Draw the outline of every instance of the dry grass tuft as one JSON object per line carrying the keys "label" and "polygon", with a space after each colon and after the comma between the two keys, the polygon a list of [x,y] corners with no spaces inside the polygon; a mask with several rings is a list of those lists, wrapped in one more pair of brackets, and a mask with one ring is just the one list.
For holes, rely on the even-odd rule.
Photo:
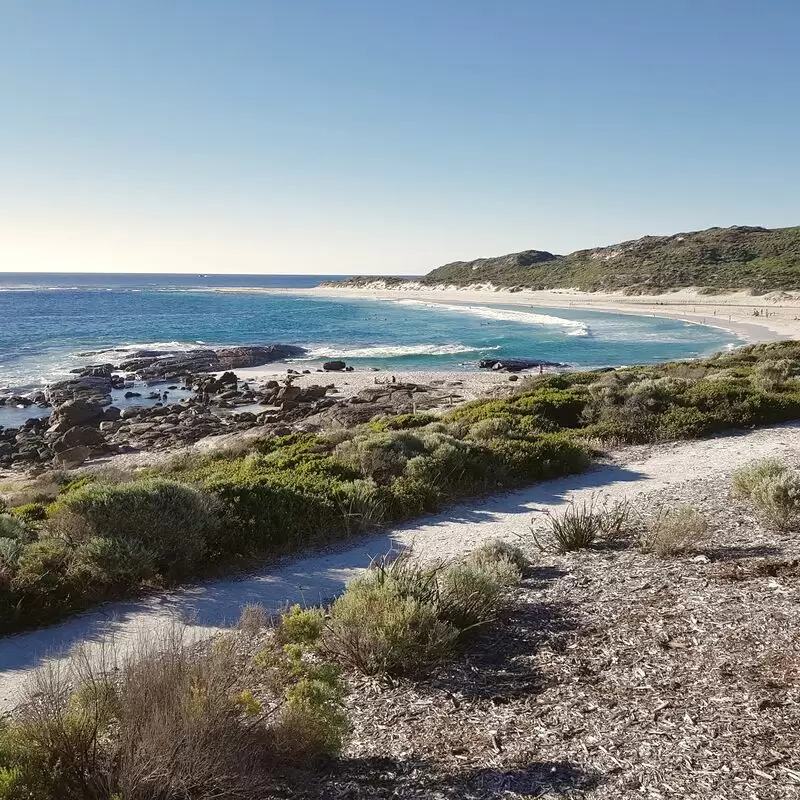
{"label": "dry grass tuft", "polygon": [[630,512],[627,502],[596,502],[594,497],[590,501],[578,503],[571,502],[565,511],[557,514],[546,510],[547,522],[545,530],[537,533],[535,527],[531,528],[533,538],[539,548],[544,551],[553,551],[561,554],[590,547],[599,541],[613,542],[624,535]]}
{"label": "dry grass tuft", "polygon": [[685,505],[678,505],[670,508],[662,508],[654,519],[646,527],[639,538],[639,545],[642,552],[652,553],[660,557],[667,557],[690,551],[709,537],[709,524],[705,516],[695,508]]}

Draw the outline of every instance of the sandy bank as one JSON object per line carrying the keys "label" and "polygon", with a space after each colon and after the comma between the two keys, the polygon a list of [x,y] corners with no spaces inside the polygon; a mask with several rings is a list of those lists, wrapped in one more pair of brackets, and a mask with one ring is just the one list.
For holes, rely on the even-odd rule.
{"label": "sandy bank", "polygon": [[453,287],[421,288],[419,284],[411,283],[404,289],[384,289],[378,284],[362,288],[317,287],[312,289],[264,290],[268,293],[302,294],[312,296],[363,298],[382,300],[406,299],[410,296],[427,302],[496,304],[532,307],[581,309],[650,316],[659,316],[722,328],[753,342],[759,342],[800,337],[800,297],[789,293],[770,293],[759,297],[745,292],[717,295],[704,294],[694,289],[684,289],[663,294],[630,296],[619,293],[591,293],[574,290],[523,291],[513,292],[486,287],[461,289]]}

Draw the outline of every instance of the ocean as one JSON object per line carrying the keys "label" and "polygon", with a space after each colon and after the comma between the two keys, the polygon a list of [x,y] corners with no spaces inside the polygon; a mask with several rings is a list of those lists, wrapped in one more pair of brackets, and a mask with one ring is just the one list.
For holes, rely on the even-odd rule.
{"label": "ocean", "polygon": [[90,363],[119,362],[127,351],[145,347],[166,349],[280,342],[308,347],[310,360],[341,358],[357,366],[426,370],[472,369],[483,357],[530,357],[588,367],[651,362],[704,355],[741,341],[736,336],[721,329],[668,319],[568,309],[550,309],[468,303],[433,304],[412,298],[383,301],[269,293],[269,289],[303,289],[340,276],[254,275],[117,275],[0,273],[0,389],[26,390],[69,375],[69,370]]}

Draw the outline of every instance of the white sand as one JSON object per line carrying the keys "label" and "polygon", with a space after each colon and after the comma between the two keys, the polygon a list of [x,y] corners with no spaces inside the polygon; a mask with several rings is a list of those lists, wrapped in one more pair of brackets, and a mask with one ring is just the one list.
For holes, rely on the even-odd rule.
{"label": "white sand", "polygon": [[347,398],[365,389],[390,383],[393,375],[400,384],[404,382],[427,386],[446,394],[451,394],[464,401],[479,397],[503,393],[513,385],[507,373],[499,373],[488,370],[427,371],[419,370],[400,370],[384,369],[377,371],[359,368],[351,372],[316,372],[321,362],[304,362],[239,369],[235,370],[237,376],[242,380],[258,384],[269,379],[282,380],[286,378],[288,368],[297,371],[305,369],[311,370],[310,374],[292,375],[293,384],[302,387],[313,385],[334,386],[337,391],[332,397]]}
{"label": "white sand", "polygon": [[516,292],[488,288],[424,287],[414,282],[402,289],[387,289],[377,284],[357,289],[322,288],[281,290],[262,290],[267,293],[305,294],[311,296],[370,298],[378,300],[417,299],[425,302],[518,305],[530,307],[569,308],[653,316],[660,316],[723,328],[754,342],[790,338],[800,338],[800,297],[797,293],[775,292],[756,297],[745,291],[721,295],[705,295],[694,289],[682,289],[658,295],[627,296],[621,293],[592,293],[575,290],[524,291]]}
{"label": "white sand", "polygon": [[315,603],[337,594],[349,579],[368,565],[371,556],[378,556],[394,548],[412,547],[422,559],[450,558],[468,552],[485,541],[496,537],[530,544],[529,523],[537,509],[556,508],[571,500],[584,500],[598,494],[617,500],[636,493],[674,487],[677,496],[681,487],[711,476],[729,477],[732,471],[751,459],[768,456],[800,459],[800,423],[707,440],[635,447],[619,452],[612,462],[580,475],[554,480],[500,496],[455,506],[443,513],[388,530],[337,549],[285,561],[263,569],[250,577],[215,581],[136,601],[110,604],[53,627],[0,639],[0,712],[14,706],[27,676],[51,653],[62,653],[78,644],[93,647],[112,636],[119,654],[131,648],[141,635],[169,629],[176,619],[190,621],[195,636],[210,636],[237,619],[241,605],[257,602],[272,610],[287,602]]}

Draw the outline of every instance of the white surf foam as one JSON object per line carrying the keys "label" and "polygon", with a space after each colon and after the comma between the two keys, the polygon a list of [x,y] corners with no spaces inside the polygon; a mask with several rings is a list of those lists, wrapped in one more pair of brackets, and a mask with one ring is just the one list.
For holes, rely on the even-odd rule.
{"label": "white surf foam", "polygon": [[435,303],[411,299],[402,299],[393,302],[404,305],[412,305],[461,313],[466,313],[490,319],[517,322],[534,325],[560,327],[567,329],[567,335],[576,336],[587,336],[589,332],[589,326],[582,322],[558,317],[551,315],[481,306],[454,304]]}
{"label": "white surf foam", "polygon": [[487,347],[472,347],[456,344],[445,345],[423,344],[416,345],[391,345],[356,348],[328,346],[310,347],[308,355],[301,359],[295,360],[313,360],[323,358],[344,357],[353,358],[390,358],[408,356],[431,356],[464,354],[474,352],[480,352],[499,349],[499,346]]}

